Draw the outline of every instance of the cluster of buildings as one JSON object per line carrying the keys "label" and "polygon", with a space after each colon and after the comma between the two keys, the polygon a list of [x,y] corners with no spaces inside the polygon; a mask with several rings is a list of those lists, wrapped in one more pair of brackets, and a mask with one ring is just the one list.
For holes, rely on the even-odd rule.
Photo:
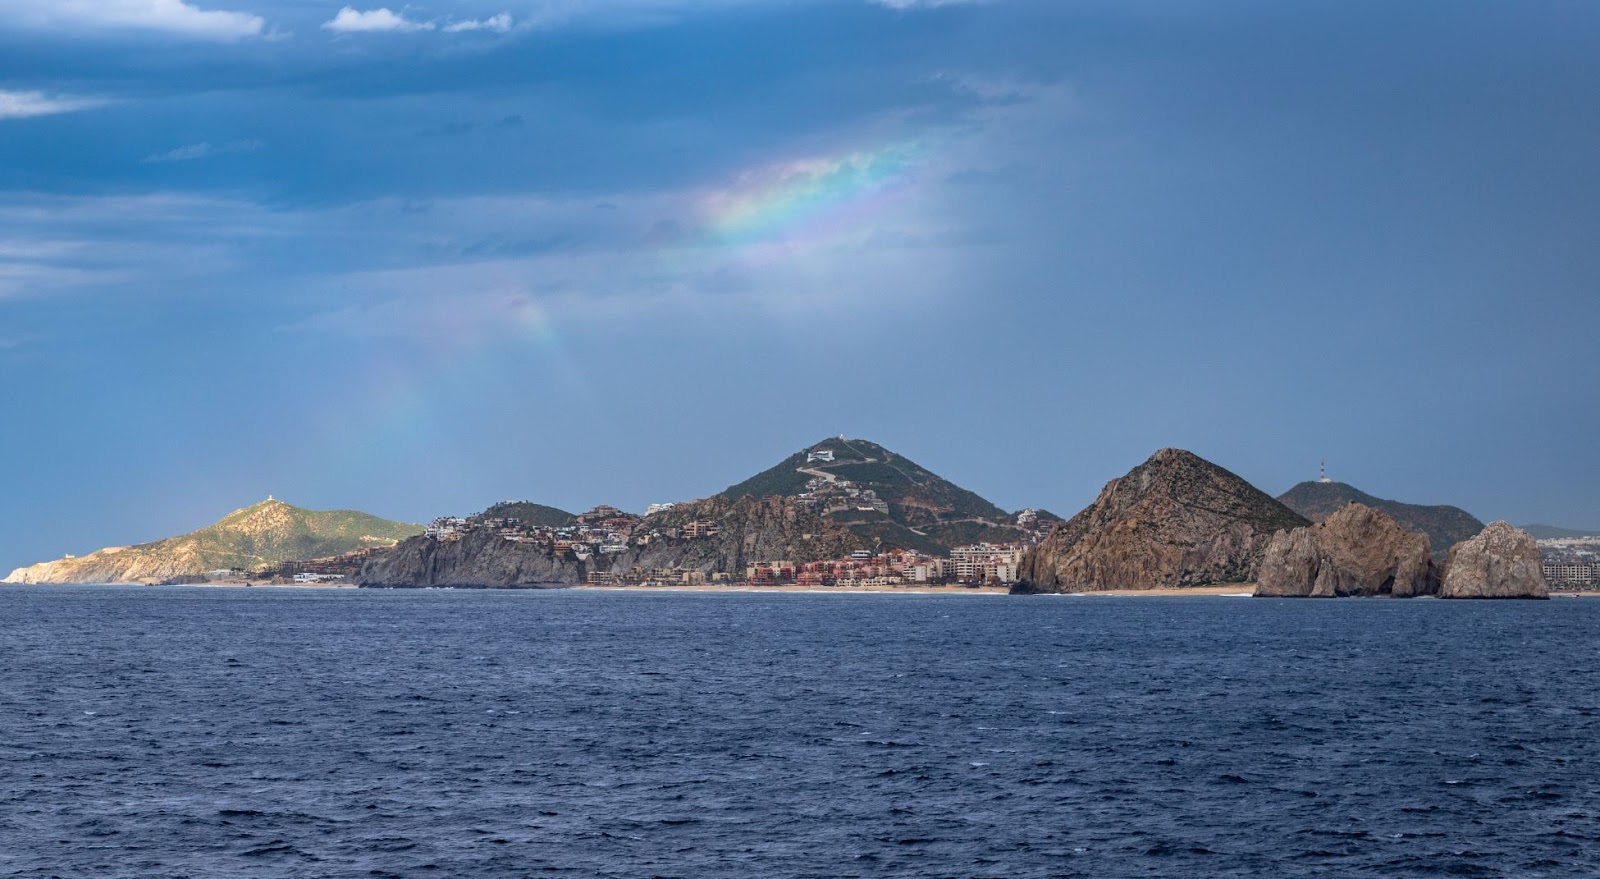
{"label": "cluster of buildings", "polygon": [[[720,531],[719,524],[709,520],[696,520],[672,527],[641,529],[643,517],[606,505],[602,505],[576,517],[572,524],[560,526],[531,524],[514,517],[444,517],[436,519],[425,528],[424,537],[440,541],[457,541],[474,532],[487,532],[508,541],[538,545],[558,555],[566,555],[583,562],[597,556],[616,555],[658,539],[703,539],[716,536]],[[653,511],[667,508],[672,505],[656,505]]]}
{"label": "cluster of buildings", "polygon": [[[793,498],[798,506],[815,510],[823,515],[851,511],[874,512],[886,515],[890,512],[887,502],[881,499],[874,490],[862,488],[845,479],[829,475],[812,477],[806,484],[806,490]],[[808,460],[832,460],[833,452],[824,450],[810,453]],[[816,458],[824,454],[827,458]]]}
{"label": "cluster of buildings", "polygon": [[1541,552],[1545,577],[1550,588],[1560,590],[1572,590],[1577,591],[1600,590],[1600,537],[1546,539],[1538,541]]}
{"label": "cluster of buildings", "polygon": [[942,584],[957,584],[973,586],[1007,586],[1015,582],[1025,545],[980,544],[955,548],[948,560],[913,550],[894,549],[882,552],[861,549],[844,558],[800,563],[785,560],[765,561],[746,566],[741,577],[734,573],[709,573],[696,569],[664,568],[638,569],[624,572],[596,571],[588,574],[589,585],[687,586],[734,582],[755,586],[882,588]]}
{"label": "cluster of buildings", "polygon": [[[875,588],[943,584],[979,586],[1007,586],[1017,581],[1022,557],[1029,544],[979,544],[954,548],[948,559],[909,549],[859,550],[844,558],[800,563],[778,559],[749,565],[744,571],[710,573],[697,568],[663,567],[620,569],[618,556],[656,540],[702,540],[718,536],[722,526],[715,520],[693,520],[644,528],[646,517],[674,508],[674,504],[652,504],[644,518],[603,504],[577,517],[573,523],[557,526],[531,524],[510,516],[439,517],[426,527],[424,537],[438,541],[458,541],[471,534],[486,532],[504,540],[535,545],[553,553],[585,562],[595,560],[586,576],[590,586],[635,585],[682,586],[741,583],[758,586],[847,587]],[[889,505],[873,491],[819,470],[808,470],[814,475],[794,501],[823,515],[845,511],[889,513]],[[833,450],[819,449],[808,452],[807,463],[832,463],[835,457]],[[1032,531],[1039,527],[1037,513],[1025,510],[1017,522]]]}

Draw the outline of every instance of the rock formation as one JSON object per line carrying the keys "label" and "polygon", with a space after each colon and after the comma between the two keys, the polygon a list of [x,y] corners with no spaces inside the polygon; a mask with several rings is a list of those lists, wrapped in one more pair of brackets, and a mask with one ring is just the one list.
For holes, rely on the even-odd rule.
{"label": "rock formation", "polygon": [[375,556],[366,562],[357,579],[358,585],[374,587],[504,587],[529,588],[570,586],[585,582],[589,567],[566,554],[559,555],[542,545],[507,540],[490,531],[473,531],[456,540],[438,540],[421,536],[407,539],[391,550]]}
{"label": "rock formation", "polygon": [[1165,448],[1123,477],[1108,483],[1091,506],[1058,527],[1023,559],[1017,592],[1065,592],[1198,586],[1219,583],[1245,583],[1253,579],[1269,539],[1275,532],[1303,527],[1310,523],[1234,474],[1185,451]]}
{"label": "rock formation", "polygon": [[1374,497],[1347,484],[1336,482],[1303,482],[1277,498],[1281,503],[1314,522],[1321,522],[1353,502],[1384,512],[1403,528],[1426,535],[1434,552],[1434,560],[1441,562],[1451,546],[1480,532],[1485,525],[1465,510],[1450,505],[1418,505]]}
{"label": "rock formation", "polygon": [[731,502],[721,497],[681,504],[646,520],[646,528],[674,531],[693,520],[715,522],[720,532],[705,538],[658,538],[615,555],[596,555],[583,562],[540,544],[511,542],[489,531],[470,531],[458,540],[440,541],[425,537],[413,538],[367,561],[356,581],[363,587],[406,587],[552,588],[584,583],[589,572],[663,568],[742,574],[751,563],[781,560],[804,562],[838,557],[873,546],[872,541],[791,499],[779,497],[756,498],[747,496]]}
{"label": "rock formation", "polygon": [[1439,580],[1426,535],[1406,530],[1387,514],[1359,503],[1348,504],[1319,524],[1276,533],[1268,544],[1257,578],[1256,596],[1289,597],[1330,597],[1387,595],[1399,597],[1434,594],[1438,590]]}
{"label": "rock formation", "polygon": [[801,563],[847,556],[855,550],[873,548],[874,541],[851,526],[808,507],[791,498],[772,496],[761,498],[744,496],[732,501],[722,496],[680,505],[660,515],[647,518],[645,524],[648,528],[670,527],[697,520],[715,522],[720,532],[713,537],[691,540],[679,539],[657,540],[618,556],[614,564],[617,569],[676,567],[680,569],[730,573],[742,576],[748,564],[781,560]]}
{"label": "rock formation", "polygon": [[1531,535],[1503,521],[1497,521],[1487,526],[1476,536],[1457,544],[1450,550],[1443,583],[1439,594],[1441,598],[1549,598],[1539,548]]}

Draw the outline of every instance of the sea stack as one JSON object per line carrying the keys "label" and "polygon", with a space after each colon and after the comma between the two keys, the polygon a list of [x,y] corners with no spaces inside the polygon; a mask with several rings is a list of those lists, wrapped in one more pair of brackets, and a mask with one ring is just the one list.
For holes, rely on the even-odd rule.
{"label": "sea stack", "polygon": [[1425,535],[1406,530],[1387,514],[1360,503],[1348,503],[1319,524],[1276,533],[1268,545],[1257,577],[1257,597],[1321,597],[1376,596],[1410,597],[1437,593],[1439,586],[1438,572],[1432,561],[1430,543]]}
{"label": "sea stack", "polygon": [[1274,533],[1308,526],[1310,522],[1232,473],[1185,450],[1163,449],[1121,478],[1109,482],[1092,505],[1058,527],[1024,557],[1015,594],[1168,588],[1251,582]]}
{"label": "sea stack", "polygon": [[1503,521],[1497,521],[1488,525],[1476,536],[1455,545],[1449,553],[1444,581],[1439,594],[1441,598],[1549,598],[1539,548],[1531,535]]}

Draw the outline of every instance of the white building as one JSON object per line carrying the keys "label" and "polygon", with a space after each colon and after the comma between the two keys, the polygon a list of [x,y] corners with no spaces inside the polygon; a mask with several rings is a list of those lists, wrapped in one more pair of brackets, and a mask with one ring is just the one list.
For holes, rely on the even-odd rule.
{"label": "white building", "polygon": [[951,549],[951,562],[955,580],[964,583],[991,583],[1009,584],[1017,581],[1023,549],[985,544],[971,545]]}
{"label": "white building", "polygon": [[1600,565],[1584,563],[1546,561],[1543,565],[1545,577],[1550,584],[1585,585],[1600,585]]}

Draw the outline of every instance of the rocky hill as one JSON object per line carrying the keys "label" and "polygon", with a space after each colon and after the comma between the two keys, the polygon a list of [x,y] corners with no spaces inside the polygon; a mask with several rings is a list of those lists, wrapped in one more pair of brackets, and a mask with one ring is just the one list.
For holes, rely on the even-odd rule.
{"label": "rocky hill", "polygon": [[567,554],[557,554],[542,546],[505,540],[489,531],[477,531],[452,541],[442,541],[419,536],[407,539],[393,549],[373,556],[367,560],[356,580],[363,587],[413,588],[430,587],[525,588],[570,586],[585,582],[590,565]]}
{"label": "rocky hill", "polygon": [[619,569],[673,567],[711,572],[742,573],[748,564],[781,560],[803,563],[846,556],[856,550],[888,545],[889,541],[880,541],[868,530],[843,522],[793,498],[779,496],[757,497],[746,495],[733,499],[722,496],[679,505],[645,520],[646,527],[653,530],[675,530],[692,521],[715,522],[719,532],[714,536],[697,540],[657,539],[620,556],[616,565]]}
{"label": "rocky hill", "polygon": [[1436,560],[1442,560],[1452,546],[1481,532],[1485,524],[1464,510],[1448,505],[1418,505],[1377,498],[1345,483],[1308,481],[1298,484],[1277,498],[1281,503],[1314,522],[1322,522],[1347,504],[1358,503],[1385,513],[1406,529],[1427,535]]}
{"label": "rocky hill", "polygon": [[231,513],[211,526],[183,535],[136,546],[106,548],[81,557],[70,557],[14,570],[3,582],[12,583],[152,583],[191,576],[218,569],[266,570],[287,561],[335,556],[366,548],[390,546],[423,530],[420,526],[387,520],[356,511],[312,511],[271,499]]}
{"label": "rocky hill", "polygon": [[[369,587],[477,587],[502,588],[557,587],[585,582],[590,571],[625,571],[669,568],[685,571],[742,574],[752,563],[782,560],[804,562],[834,558],[874,546],[874,541],[789,498],[743,496],[731,501],[721,496],[677,505],[646,520],[646,531],[653,535],[645,545],[630,545],[626,552],[578,559],[574,554],[554,551],[550,546],[506,540],[487,530],[472,531],[457,540],[409,539],[367,561],[356,581]],[[716,534],[690,539],[679,535],[692,523],[714,523]]]}
{"label": "rocky hill", "polygon": [[1147,589],[1250,582],[1254,577],[1267,544],[1276,531],[1304,527],[1310,522],[1237,476],[1185,450],[1163,449],[1123,477],[1109,482],[1092,505],[1052,531],[1046,539],[1025,556],[1016,592],[1071,592],[1116,589]]}
{"label": "rocky hill", "polygon": [[798,507],[811,510],[872,543],[944,554],[953,546],[985,541],[1004,542],[1024,539],[1030,532],[1018,525],[1017,514],[1010,514],[975,493],[951,483],[910,460],[870,441],[837,437],[824,440],[794,454],[774,466],[724,490],[713,499],[731,503],[744,498],[784,497],[795,501]]}
{"label": "rocky hill", "polygon": [[1438,593],[1440,574],[1432,559],[1427,536],[1404,528],[1386,514],[1363,504],[1348,504],[1322,522],[1305,527],[1276,533],[1269,543],[1258,574],[1256,596],[1273,597],[1418,596]]}

